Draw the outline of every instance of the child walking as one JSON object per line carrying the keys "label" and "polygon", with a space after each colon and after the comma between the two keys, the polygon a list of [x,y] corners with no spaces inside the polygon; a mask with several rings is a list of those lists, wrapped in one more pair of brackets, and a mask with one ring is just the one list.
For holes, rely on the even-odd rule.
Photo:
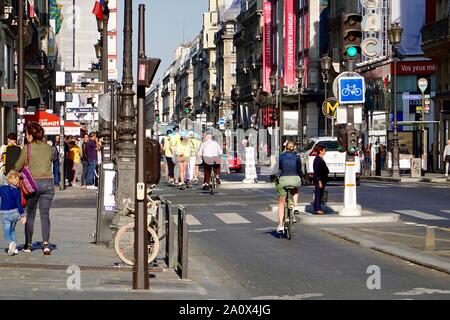
{"label": "child walking", "polygon": [[22,206],[20,190],[18,188],[20,177],[19,173],[15,171],[11,171],[6,178],[8,185],[0,186],[0,208],[3,226],[5,240],[9,242],[8,255],[13,256],[19,254],[16,243],[16,223],[20,220],[22,224],[26,224],[26,215]]}

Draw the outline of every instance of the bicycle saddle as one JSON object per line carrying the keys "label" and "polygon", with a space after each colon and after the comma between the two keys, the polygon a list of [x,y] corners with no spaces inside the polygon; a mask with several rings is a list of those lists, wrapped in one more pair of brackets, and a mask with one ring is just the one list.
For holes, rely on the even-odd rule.
{"label": "bicycle saddle", "polygon": [[296,187],[286,186],[288,187],[284,187],[284,190],[289,191],[291,191],[297,189]]}

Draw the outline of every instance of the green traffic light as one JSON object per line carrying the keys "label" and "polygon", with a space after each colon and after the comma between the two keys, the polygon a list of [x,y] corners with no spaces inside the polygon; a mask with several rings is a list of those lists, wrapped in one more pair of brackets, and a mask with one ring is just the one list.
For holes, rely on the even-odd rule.
{"label": "green traffic light", "polygon": [[358,53],[356,48],[354,47],[349,47],[347,50],[347,56],[352,58],[357,56]]}
{"label": "green traffic light", "polygon": [[339,146],[338,149],[338,151],[342,153],[343,152],[345,151],[345,148],[341,146]]}
{"label": "green traffic light", "polygon": [[355,154],[357,150],[355,147],[350,147],[349,150],[350,155],[351,154]]}

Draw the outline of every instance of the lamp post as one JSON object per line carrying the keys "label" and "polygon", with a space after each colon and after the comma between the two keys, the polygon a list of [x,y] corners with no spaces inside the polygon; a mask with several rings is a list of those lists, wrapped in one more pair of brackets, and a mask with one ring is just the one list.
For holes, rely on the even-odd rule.
{"label": "lamp post", "polygon": [[[331,62],[331,58],[327,55],[329,54],[325,54],[320,60],[320,66],[322,70],[322,76],[323,82],[325,86],[325,103],[328,99],[328,79],[329,81],[328,74],[329,69],[330,71]],[[325,136],[328,137],[328,115],[324,114],[325,116]],[[333,137],[334,135],[334,117],[333,115],[332,130],[331,128]]]}
{"label": "lamp post", "polygon": [[[329,76],[329,72],[331,65],[331,58],[327,55],[329,54],[325,54],[321,59],[321,63],[322,75],[325,88],[325,102],[327,101],[328,97],[328,88]],[[328,136],[328,118],[326,114],[325,117],[325,136]],[[334,137],[334,116],[333,114],[332,123],[332,137]]]}
{"label": "lamp post", "polygon": [[[252,86],[253,104],[253,112],[252,116],[255,115],[255,126],[257,126],[258,122],[258,112],[256,109],[256,99],[257,93],[259,86],[259,84],[257,80],[253,80],[251,86]],[[252,125],[253,127],[253,122]]]}
{"label": "lamp post", "polygon": [[172,83],[171,86],[173,106],[173,115],[175,115],[177,116],[173,119],[179,119],[179,116],[178,111],[176,107],[176,84],[174,83]]}
{"label": "lamp post", "polygon": [[399,44],[401,43],[402,36],[403,32],[403,28],[400,26],[399,22],[394,22],[396,23],[391,24],[388,30],[389,41],[392,46],[393,54],[394,70],[393,87],[394,111],[394,122],[393,153],[393,166],[392,175],[395,179],[400,177],[399,162],[399,140],[398,133],[397,110],[397,68]]}
{"label": "lamp post", "polygon": [[[23,115],[25,104],[25,77],[24,52],[24,1],[18,1],[18,32],[17,51],[18,73],[17,77],[18,91],[18,118],[19,124],[18,129],[19,139],[19,143],[24,144],[24,130]],[[62,141],[64,137],[62,135],[61,139]]]}
{"label": "lamp post", "polygon": [[241,87],[237,84],[234,89],[236,97],[237,110],[236,115],[236,129],[239,128],[240,124],[240,105],[239,103],[241,91]]}
{"label": "lamp post", "polygon": [[132,54],[132,33],[132,8],[133,0],[124,0],[124,41],[122,90],[121,94],[122,98],[119,114],[118,128],[118,143],[116,147],[118,151],[117,158],[118,179],[117,180],[117,198],[118,210],[122,210],[124,199],[134,199],[135,167],[135,160],[136,154],[135,150],[134,135],[136,132],[134,120],[135,116],[134,99],[132,65],[133,61]]}
{"label": "lamp post", "polygon": [[298,88],[298,137],[300,140],[301,144],[303,144],[303,123],[301,105],[301,96],[303,85],[303,79],[305,70],[302,64],[300,63],[299,63],[296,69],[296,73]]}

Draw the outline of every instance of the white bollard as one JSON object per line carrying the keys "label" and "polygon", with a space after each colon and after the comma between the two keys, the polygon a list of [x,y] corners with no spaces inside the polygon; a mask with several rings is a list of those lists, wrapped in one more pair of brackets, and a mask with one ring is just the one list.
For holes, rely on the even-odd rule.
{"label": "white bollard", "polygon": [[345,186],[344,207],[339,213],[340,216],[347,217],[355,217],[362,216],[362,212],[361,207],[357,203],[357,196],[356,173],[356,162],[346,162]]}

